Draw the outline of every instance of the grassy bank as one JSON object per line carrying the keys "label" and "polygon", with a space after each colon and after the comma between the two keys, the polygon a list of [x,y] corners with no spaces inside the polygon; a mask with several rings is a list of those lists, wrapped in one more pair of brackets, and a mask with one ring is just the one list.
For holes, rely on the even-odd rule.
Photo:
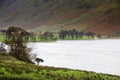
{"label": "grassy bank", "polygon": [[29,64],[18,60],[13,57],[12,57],[8,55],[0,55],[0,80],[120,80],[120,76],[111,75],[99,73],[84,71],[78,70],[74,70],[62,68],[49,67],[45,66],[37,66],[33,64]]}

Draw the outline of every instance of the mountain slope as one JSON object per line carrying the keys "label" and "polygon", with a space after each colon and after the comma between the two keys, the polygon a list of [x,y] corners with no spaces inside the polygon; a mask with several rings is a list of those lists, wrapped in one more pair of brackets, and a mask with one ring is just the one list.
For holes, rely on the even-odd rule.
{"label": "mountain slope", "polygon": [[78,0],[37,0],[6,0],[1,4],[0,11],[0,28],[6,28],[10,26],[16,26],[31,30],[44,31],[57,31],[61,29],[71,29],[75,28],[79,30],[91,31],[97,33],[104,33],[102,34],[120,31],[120,15],[119,4],[119,0]]}

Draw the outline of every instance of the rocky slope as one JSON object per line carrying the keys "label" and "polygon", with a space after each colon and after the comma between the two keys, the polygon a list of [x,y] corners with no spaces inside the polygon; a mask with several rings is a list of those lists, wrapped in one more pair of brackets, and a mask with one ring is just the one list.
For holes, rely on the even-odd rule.
{"label": "rocky slope", "polygon": [[120,4],[119,0],[1,0],[0,5],[0,28],[6,28],[10,26],[16,26],[31,30],[38,31],[57,31],[61,29],[71,29],[75,28],[79,30],[91,31],[97,33],[101,33],[105,34],[106,33],[119,32],[120,30],[120,10],[119,4]]}

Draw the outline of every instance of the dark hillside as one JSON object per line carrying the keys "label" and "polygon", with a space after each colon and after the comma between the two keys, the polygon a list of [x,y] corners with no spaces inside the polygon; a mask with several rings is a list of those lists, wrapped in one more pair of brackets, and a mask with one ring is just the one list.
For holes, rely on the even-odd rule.
{"label": "dark hillside", "polygon": [[120,4],[119,0],[1,0],[0,5],[0,28],[6,28],[10,26],[18,26],[27,29],[37,31],[49,31],[47,30],[53,31],[57,31],[61,29],[71,29],[75,28],[79,30],[82,30],[91,31],[96,33],[101,32],[99,33],[104,33],[119,32],[120,30],[120,8],[119,4]]}

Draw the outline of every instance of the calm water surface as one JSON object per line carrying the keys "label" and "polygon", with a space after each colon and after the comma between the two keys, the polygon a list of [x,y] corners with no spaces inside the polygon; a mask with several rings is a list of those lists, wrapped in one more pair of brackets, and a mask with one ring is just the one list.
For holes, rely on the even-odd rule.
{"label": "calm water surface", "polygon": [[60,41],[49,43],[32,43],[28,44],[33,48],[33,53],[36,53],[37,55],[37,57],[43,58],[45,62],[43,63],[41,63],[41,65],[52,66],[58,67],[62,67],[76,69],[92,71],[106,73],[111,74],[120,75],[120,39],[115,39],[111,40],[93,40],[69,41]]}

